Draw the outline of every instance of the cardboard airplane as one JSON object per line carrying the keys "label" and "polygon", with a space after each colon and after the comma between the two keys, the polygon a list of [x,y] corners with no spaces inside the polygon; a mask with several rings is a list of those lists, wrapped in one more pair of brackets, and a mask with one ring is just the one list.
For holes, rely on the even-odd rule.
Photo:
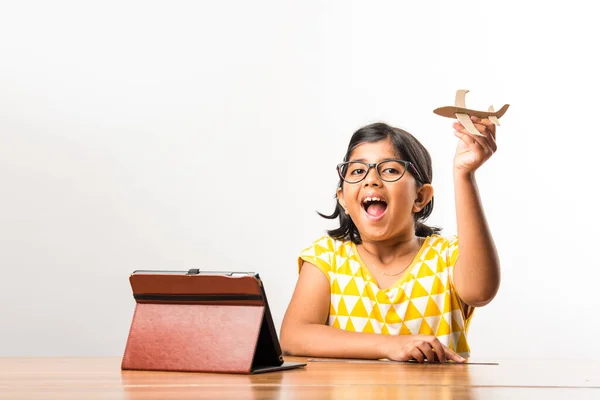
{"label": "cardboard airplane", "polygon": [[456,90],[455,106],[447,106],[438,108],[433,111],[436,114],[445,117],[458,119],[470,134],[478,136],[484,136],[476,128],[470,118],[472,115],[481,118],[486,118],[499,127],[499,120],[505,113],[509,107],[509,104],[505,104],[500,110],[494,111],[493,106],[489,107],[488,111],[480,111],[466,108],[465,97],[469,90]]}

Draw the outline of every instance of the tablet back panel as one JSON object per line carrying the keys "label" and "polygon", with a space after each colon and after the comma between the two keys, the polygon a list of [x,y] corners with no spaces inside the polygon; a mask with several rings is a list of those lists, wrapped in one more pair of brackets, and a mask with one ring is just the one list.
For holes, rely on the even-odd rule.
{"label": "tablet back panel", "polygon": [[[251,373],[260,331],[264,321],[265,305],[260,281],[255,276],[189,275],[132,274],[130,280],[137,303],[122,363],[122,369]],[[274,366],[271,361],[264,366]]]}

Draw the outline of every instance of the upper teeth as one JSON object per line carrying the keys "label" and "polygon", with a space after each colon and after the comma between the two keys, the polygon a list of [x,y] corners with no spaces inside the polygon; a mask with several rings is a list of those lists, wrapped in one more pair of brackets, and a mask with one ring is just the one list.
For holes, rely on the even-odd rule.
{"label": "upper teeth", "polygon": [[375,201],[383,201],[379,198],[377,197],[368,197],[364,199],[363,203],[365,203]]}

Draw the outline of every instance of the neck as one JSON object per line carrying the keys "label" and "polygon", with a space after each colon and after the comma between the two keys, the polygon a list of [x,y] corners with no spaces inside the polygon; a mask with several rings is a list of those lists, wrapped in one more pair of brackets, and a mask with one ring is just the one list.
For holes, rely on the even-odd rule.
{"label": "neck", "polygon": [[377,241],[363,240],[362,247],[373,259],[381,265],[386,265],[393,264],[396,260],[401,259],[407,256],[412,256],[421,246],[421,239],[413,234],[386,241]]}

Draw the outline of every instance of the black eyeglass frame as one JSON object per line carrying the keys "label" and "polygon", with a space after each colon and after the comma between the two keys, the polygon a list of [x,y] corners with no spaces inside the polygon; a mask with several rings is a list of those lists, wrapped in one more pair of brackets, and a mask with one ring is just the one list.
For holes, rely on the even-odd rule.
{"label": "black eyeglass frame", "polygon": [[[392,183],[400,180],[404,175],[410,166],[416,177],[415,177],[419,182],[424,183],[419,173],[412,162],[404,160],[396,159],[385,159],[377,163],[368,163],[360,161],[353,161],[343,162],[337,165],[336,169],[341,180],[349,184],[356,184],[362,182],[368,175],[371,169],[374,168],[378,176],[381,180],[385,182]],[[397,179],[391,180],[384,179],[381,175],[378,168],[380,164],[392,161],[399,162],[404,164],[404,170],[402,174]],[[355,182],[350,182],[345,179],[342,174],[342,167],[353,163],[359,163],[366,166],[367,170],[363,177],[359,180]]]}

